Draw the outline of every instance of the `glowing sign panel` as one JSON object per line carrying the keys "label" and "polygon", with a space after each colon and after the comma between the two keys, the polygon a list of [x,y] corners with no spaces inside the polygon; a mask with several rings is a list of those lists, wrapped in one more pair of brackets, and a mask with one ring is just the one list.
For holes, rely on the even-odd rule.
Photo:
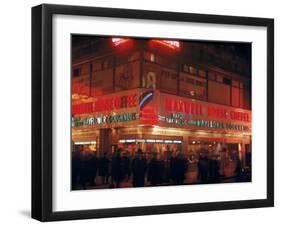
{"label": "glowing sign panel", "polygon": [[179,50],[180,46],[180,42],[179,41],[169,40],[154,40],[154,41],[166,46],[172,49]]}
{"label": "glowing sign panel", "polygon": [[128,41],[130,39],[122,38],[113,38],[111,39],[114,46],[119,46],[119,45],[124,43]]}

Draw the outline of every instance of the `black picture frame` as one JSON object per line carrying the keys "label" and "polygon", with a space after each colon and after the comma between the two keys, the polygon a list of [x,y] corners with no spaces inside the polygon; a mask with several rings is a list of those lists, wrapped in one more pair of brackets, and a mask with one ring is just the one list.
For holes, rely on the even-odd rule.
{"label": "black picture frame", "polygon": [[[274,206],[274,19],[260,18],[229,16],[196,14],[172,12],[150,11],[126,9],[89,7],[77,6],[55,5],[43,4],[32,8],[32,218],[42,221],[71,220],[76,219],[115,217],[143,215],[203,211],[266,207]],[[52,100],[53,96],[52,91],[53,84],[52,73],[52,19],[55,14],[107,17],[154,20],[205,23],[232,25],[244,25],[251,26],[266,27],[267,31],[267,151],[267,198],[263,199],[242,201],[233,201],[185,204],[175,204],[154,206],[103,209],[87,210],[77,210],[61,212],[53,212],[52,207],[52,114],[53,107]]]}

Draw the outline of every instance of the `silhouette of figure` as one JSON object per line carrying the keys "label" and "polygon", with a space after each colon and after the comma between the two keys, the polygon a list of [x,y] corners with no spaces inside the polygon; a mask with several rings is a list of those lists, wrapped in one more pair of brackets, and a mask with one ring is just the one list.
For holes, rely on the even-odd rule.
{"label": "silhouette of figure", "polygon": [[88,175],[89,183],[94,186],[96,185],[96,178],[98,166],[98,160],[95,152],[91,152],[93,153],[89,153],[87,161]]}
{"label": "silhouette of figure", "polygon": [[211,183],[215,183],[219,182],[219,164],[216,156],[212,156],[212,157],[209,162],[209,179]]}
{"label": "silhouette of figure", "polygon": [[148,164],[148,180],[149,180],[151,185],[154,186],[155,186],[160,183],[161,183],[161,164],[159,160],[157,158],[157,153],[153,153],[153,154],[152,158]]}
{"label": "silhouette of figure", "polygon": [[79,182],[81,171],[81,157],[79,151],[80,150],[75,150],[72,154],[72,190],[76,188]]}
{"label": "silhouette of figure", "polygon": [[116,150],[112,159],[112,170],[111,174],[112,178],[112,186],[117,188],[120,187],[120,184],[123,178],[123,168],[121,154],[122,149],[120,148]]}
{"label": "silhouette of figure", "polygon": [[110,161],[108,157],[107,158],[107,154],[106,151],[100,159],[99,162],[99,175],[101,176],[102,180],[102,184],[108,184],[109,172],[109,167]]}
{"label": "silhouette of figure", "polygon": [[235,170],[236,176],[236,180],[237,182],[241,182],[242,180],[242,166],[241,161],[239,157],[237,157],[236,162]]}
{"label": "silhouette of figure", "polygon": [[171,166],[171,173],[173,182],[178,185],[183,184],[184,184],[185,174],[187,168],[187,164],[183,156],[179,151],[176,156],[173,160]]}
{"label": "silhouette of figure", "polygon": [[208,179],[208,176],[209,164],[207,156],[204,156],[200,155],[198,163],[199,178],[201,183],[207,183]]}
{"label": "silhouette of figure", "polygon": [[83,189],[87,189],[87,187],[89,183],[91,178],[90,165],[90,155],[88,151],[84,151],[82,152],[81,153],[81,168],[80,181],[83,188]]}
{"label": "silhouette of figure", "polygon": [[127,182],[130,178],[131,171],[130,167],[131,163],[129,162],[131,162],[130,157],[129,157],[127,152],[122,156],[122,160],[124,169],[124,177],[126,180]]}
{"label": "silhouette of figure", "polygon": [[136,187],[143,187],[145,183],[145,179],[144,181],[147,165],[146,160],[143,156],[142,150],[140,149],[139,149],[136,154],[136,157],[133,159],[132,164],[133,181],[133,186]]}

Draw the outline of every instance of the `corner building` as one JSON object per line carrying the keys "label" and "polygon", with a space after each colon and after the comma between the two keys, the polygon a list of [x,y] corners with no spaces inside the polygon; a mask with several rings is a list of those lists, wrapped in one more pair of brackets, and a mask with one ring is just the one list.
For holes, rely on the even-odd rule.
{"label": "corner building", "polygon": [[72,36],[72,135],[73,147],[81,145],[97,152],[99,157],[104,151],[110,153],[119,147],[133,154],[139,147],[147,154],[157,152],[165,156],[177,151],[182,151],[191,162],[196,162],[200,153],[211,155],[217,155],[229,162],[234,161],[238,156],[245,168],[251,165],[251,60],[244,57],[238,47],[230,43],[216,43],[147,39],[101,37],[86,37]]}

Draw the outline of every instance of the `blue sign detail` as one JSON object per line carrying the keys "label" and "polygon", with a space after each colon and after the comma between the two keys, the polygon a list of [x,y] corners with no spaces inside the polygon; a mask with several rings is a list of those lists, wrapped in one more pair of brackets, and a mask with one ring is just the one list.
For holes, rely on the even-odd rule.
{"label": "blue sign detail", "polygon": [[150,101],[148,100],[151,100],[153,96],[153,92],[151,91],[146,93],[145,93],[141,95],[140,102],[140,109],[142,109],[145,105],[146,104]]}

